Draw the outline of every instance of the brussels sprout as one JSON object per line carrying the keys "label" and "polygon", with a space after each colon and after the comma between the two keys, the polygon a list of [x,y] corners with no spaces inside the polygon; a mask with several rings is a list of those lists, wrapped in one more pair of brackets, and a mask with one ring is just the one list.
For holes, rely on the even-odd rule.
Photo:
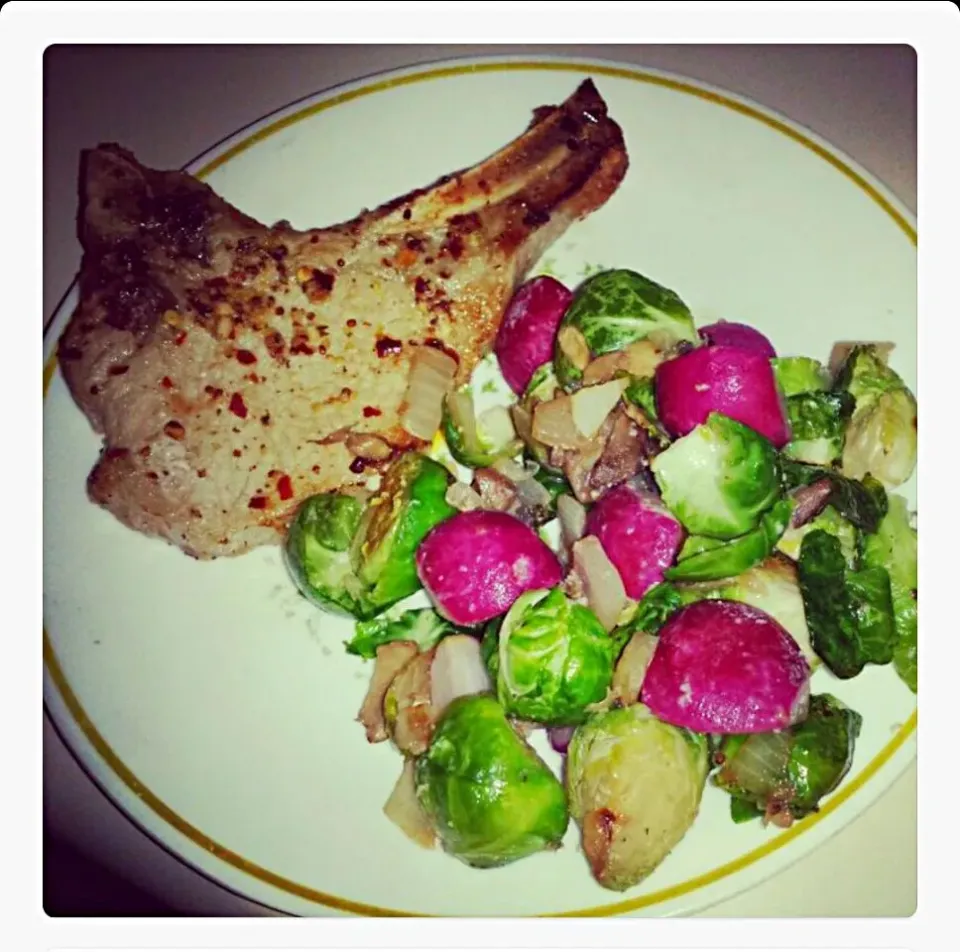
{"label": "brussels sprout", "polygon": [[518,437],[509,411],[504,407],[494,406],[477,415],[470,389],[462,389],[451,393],[445,398],[442,422],[442,429],[447,446],[455,460],[462,465],[472,468],[491,466],[497,460],[516,456],[523,449],[523,441]]}
{"label": "brussels sprout", "polygon": [[469,695],[452,700],[437,724],[429,748],[416,762],[415,783],[418,800],[437,832],[446,851],[472,867],[484,868],[502,866],[547,849],[558,848],[570,822],[563,786],[511,725],[499,703],[490,695]]}
{"label": "brussels sprout", "polygon": [[917,659],[917,611],[918,557],[917,530],[912,526],[906,500],[898,495],[890,495],[889,508],[876,533],[865,537],[863,547],[863,561],[866,566],[885,569],[889,574],[897,642],[893,654],[894,666],[902,680],[916,693]]}
{"label": "brussels sprout", "polygon": [[808,394],[826,390],[828,386],[828,373],[820,362],[812,358],[800,356],[772,359],[772,364],[778,385],[786,398],[801,394]]}
{"label": "brussels sprout", "polygon": [[855,409],[848,425],[842,459],[842,472],[849,477],[859,479],[869,473],[890,486],[900,485],[911,476],[916,466],[917,452],[917,406],[915,397],[899,375],[887,365],[880,349],[874,345],[861,345],[853,348],[838,373],[837,384],[855,399]]}
{"label": "brussels sprout", "polygon": [[840,458],[843,452],[847,424],[853,411],[854,401],[851,395],[845,391],[796,394],[787,399],[787,412],[791,430],[791,441],[781,450],[787,457],[812,464],[831,465]]}
{"label": "brussels sprout", "polygon": [[748,735],[731,735],[725,738],[715,759],[723,765],[713,778],[714,784],[732,794],[731,811],[735,821],[741,822],[754,816],[763,815],[784,826],[818,809],[820,801],[837,787],[849,770],[862,723],[860,715],[829,694],[811,697],[808,716],[804,721],[782,732]]}
{"label": "brussels sprout", "polygon": [[378,646],[397,641],[405,641],[415,643],[421,651],[429,650],[443,637],[454,633],[458,630],[430,608],[406,611],[393,620],[382,617],[356,623],[354,637],[345,646],[349,653],[368,659],[375,659]]}
{"label": "brussels sprout", "polygon": [[707,537],[689,536],[679,555],[677,564],[665,572],[666,580],[679,582],[684,581],[697,582],[710,581],[739,575],[760,562],[772,553],[789,524],[793,508],[793,501],[785,498],[779,500],[763,515],[757,528],[738,538],[725,542]]}
{"label": "brussels sprout", "polygon": [[597,273],[582,283],[577,289],[560,325],[554,359],[556,377],[565,390],[574,390],[582,377],[582,369],[563,347],[564,329],[570,326],[580,332],[588,350],[587,359],[623,349],[632,343],[653,336],[666,347],[684,340],[696,345],[699,341],[690,310],[676,293],[631,270],[615,269]]}
{"label": "brussels sprout", "polygon": [[843,518],[833,506],[829,505],[813,519],[801,526],[791,526],[787,528],[777,544],[777,550],[794,560],[799,559],[800,549],[804,537],[813,531],[820,530],[830,533],[839,540],[844,560],[849,568],[856,569],[859,563],[860,532],[851,522]]}
{"label": "brussels sprout", "polygon": [[864,532],[874,533],[887,510],[887,494],[882,484],[868,474],[861,481],[845,477],[832,469],[782,458],[779,462],[783,487],[788,491],[801,486],[806,486],[822,479],[828,479],[833,487],[828,501],[842,517]]}
{"label": "brussels sprout", "polygon": [[640,883],[663,861],[690,828],[698,814],[709,766],[707,738],[659,721],[645,705],[639,703],[598,714],[576,729],[568,750],[566,765],[566,782],[571,814],[581,829],[583,848],[596,881],[605,888],[622,891]]}
{"label": "brussels sprout", "polygon": [[369,590],[368,599],[377,610],[382,610],[421,589],[415,562],[416,548],[433,527],[457,512],[444,498],[453,476],[439,463],[419,453],[409,452],[400,457],[385,473],[380,490],[368,504],[352,546],[351,557],[357,575]]}
{"label": "brussels sprout", "polygon": [[690,533],[722,539],[731,539],[749,532],[757,527],[763,514],[776,500],[780,494],[777,454],[770,442],[749,427],[720,414],[711,413],[706,422],[672,444],[652,460],[651,467],[666,505]]}
{"label": "brussels sprout", "polygon": [[361,520],[362,505],[356,498],[340,493],[326,493],[310,497],[301,504],[288,530],[283,550],[285,564],[300,592],[317,606],[342,614],[346,613],[359,618],[367,618],[376,611],[367,598],[366,588],[351,567],[350,550]]}
{"label": "brussels sprout", "polygon": [[527,592],[520,596],[503,619],[497,637],[496,661],[489,669],[496,680],[498,699],[509,716],[554,726],[575,725],[585,720],[587,707],[603,700],[612,680],[614,661],[614,643],[597,617],[588,607],[572,602],[560,588]]}
{"label": "brussels sprout", "polygon": [[889,574],[883,567],[849,571],[846,565],[839,540],[825,531],[815,530],[803,538],[798,565],[799,581],[813,647],[817,654],[837,677],[846,679],[854,677],[868,664],[885,664],[891,662],[896,641]]}

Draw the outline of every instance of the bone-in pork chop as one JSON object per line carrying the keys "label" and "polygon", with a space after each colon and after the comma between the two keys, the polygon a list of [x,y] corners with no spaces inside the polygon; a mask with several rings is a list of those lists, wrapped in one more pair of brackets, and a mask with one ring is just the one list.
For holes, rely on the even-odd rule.
{"label": "bone-in pork chop", "polygon": [[490,159],[340,225],[300,232],[284,222],[269,227],[250,219],[186,173],[149,170],[121,147],[106,144],[83,154],[79,230],[83,249],[79,304],[59,344],[59,361],[72,395],[105,444],[88,480],[88,496],[134,530],[167,540],[198,559],[237,554],[278,540],[299,502],[314,493],[336,489],[361,491],[394,453],[430,440],[412,424],[417,394],[407,392],[412,364],[426,354],[456,369],[456,384],[464,382],[491,346],[505,305],[534,262],[574,222],[598,208],[615,192],[629,164],[621,131],[592,83],[587,80],[562,106],[537,108],[528,131]]}

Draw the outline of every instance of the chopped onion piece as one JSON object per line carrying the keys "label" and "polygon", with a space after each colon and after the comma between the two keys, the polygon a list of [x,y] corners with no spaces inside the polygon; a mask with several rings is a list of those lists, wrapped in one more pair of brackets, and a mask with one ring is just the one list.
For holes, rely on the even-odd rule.
{"label": "chopped onion piece", "polygon": [[559,330],[557,341],[560,349],[566,357],[577,370],[582,371],[588,366],[591,358],[591,351],[586,339],[580,330],[571,325],[566,325]]}
{"label": "chopped onion piece", "polygon": [[404,763],[403,769],[391,794],[383,808],[384,814],[393,823],[410,839],[422,847],[432,849],[436,847],[438,839],[436,832],[417,799],[415,787],[414,760],[407,758]]}
{"label": "chopped onion piece", "polygon": [[454,482],[448,489],[445,498],[447,503],[460,511],[468,511],[483,508],[481,496],[470,486],[461,482]]}
{"label": "chopped onion piece", "polygon": [[517,483],[530,479],[539,471],[539,466],[533,462],[523,462],[508,458],[502,458],[497,460],[492,464],[492,468],[511,481]]}
{"label": "chopped onion piece", "polygon": [[567,494],[563,494],[558,497],[557,504],[558,517],[560,521],[563,544],[568,549],[572,547],[574,543],[582,537],[585,529],[587,515],[586,508],[578,500]]}
{"label": "chopped onion piece", "polygon": [[598,432],[606,419],[619,402],[628,382],[622,378],[579,390],[570,397],[571,413],[575,427],[584,437],[590,438]]}
{"label": "chopped onion piece", "polygon": [[460,696],[484,693],[492,689],[490,677],[482,658],[479,641],[469,635],[459,634],[445,637],[437,645],[431,671],[431,683],[432,705],[439,718],[449,703]]}
{"label": "chopped onion piece", "polygon": [[386,441],[372,434],[354,433],[347,437],[345,445],[348,450],[356,456],[366,459],[379,461],[388,459],[393,454],[393,449]]}
{"label": "chopped onion piece", "polygon": [[756,797],[767,797],[783,782],[791,753],[792,743],[789,733],[776,732],[754,734],[747,738],[729,761],[723,765],[724,778]]}
{"label": "chopped onion piece", "polygon": [[401,416],[402,425],[412,436],[425,440],[431,440],[439,429],[442,421],[443,401],[453,385],[457,370],[457,362],[447,354],[434,347],[418,347],[412,359],[405,399],[405,406]]}
{"label": "chopped onion piece", "polygon": [[623,649],[615,669],[611,689],[614,698],[627,705],[638,703],[643,680],[658,643],[657,636],[638,630]]}
{"label": "chopped onion piece", "polygon": [[566,449],[577,449],[584,445],[587,441],[574,422],[572,399],[569,395],[562,395],[551,400],[538,403],[534,408],[532,433],[534,440],[551,447]]}
{"label": "chopped onion piece", "polygon": [[606,554],[599,540],[594,536],[587,536],[576,541],[572,548],[574,570],[583,581],[588,604],[608,632],[618,624],[627,597],[623,582],[617,570]]}

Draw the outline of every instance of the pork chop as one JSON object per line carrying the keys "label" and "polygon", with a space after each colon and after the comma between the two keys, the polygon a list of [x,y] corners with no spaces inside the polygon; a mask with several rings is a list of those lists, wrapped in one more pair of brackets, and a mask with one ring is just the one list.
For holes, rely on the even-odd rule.
{"label": "pork chop", "polygon": [[465,381],[492,345],[505,305],[536,259],[572,224],[607,202],[625,176],[628,160],[622,133],[592,82],[586,81],[560,106],[538,108],[526,132],[489,159],[336,226],[298,231],[285,222],[264,226],[228,204],[205,184],[182,172],[150,170],[119,146],[109,144],[84,152],[81,169],[79,303],[60,341],[58,356],[69,391],[105,444],[88,478],[88,496],[133,530],[167,540],[198,559],[232,555],[279,541],[298,504],[310,494],[337,489],[362,492],[395,452],[424,445],[424,434],[411,433],[403,421],[410,366],[425,346],[453,357],[457,384]]}

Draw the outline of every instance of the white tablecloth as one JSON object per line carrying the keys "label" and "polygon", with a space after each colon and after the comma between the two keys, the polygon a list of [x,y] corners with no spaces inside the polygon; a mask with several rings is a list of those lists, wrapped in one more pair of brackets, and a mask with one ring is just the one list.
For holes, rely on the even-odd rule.
{"label": "white tablecloth", "polygon": [[[177,167],[255,118],[306,94],[383,69],[470,53],[536,51],[529,46],[360,46],[319,47],[60,47],[47,52],[44,127],[44,318],[48,317],[79,267],[79,248],[75,235],[77,165],[79,150],[102,141],[118,141],[158,167]],[[540,47],[543,52],[599,57],[674,71],[750,97],[789,116],[839,146],[887,184],[909,207],[916,208],[916,65],[910,47],[692,46],[644,46]],[[909,916],[916,907],[916,769],[912,766],[872,808],[814,853],[763,884],[705,911],[708,916]],[[258,914],[259,909],[199,877],[141,833],[93,786],[44,720],[44,809],[49,828],[95,859],[189,914]]]}

